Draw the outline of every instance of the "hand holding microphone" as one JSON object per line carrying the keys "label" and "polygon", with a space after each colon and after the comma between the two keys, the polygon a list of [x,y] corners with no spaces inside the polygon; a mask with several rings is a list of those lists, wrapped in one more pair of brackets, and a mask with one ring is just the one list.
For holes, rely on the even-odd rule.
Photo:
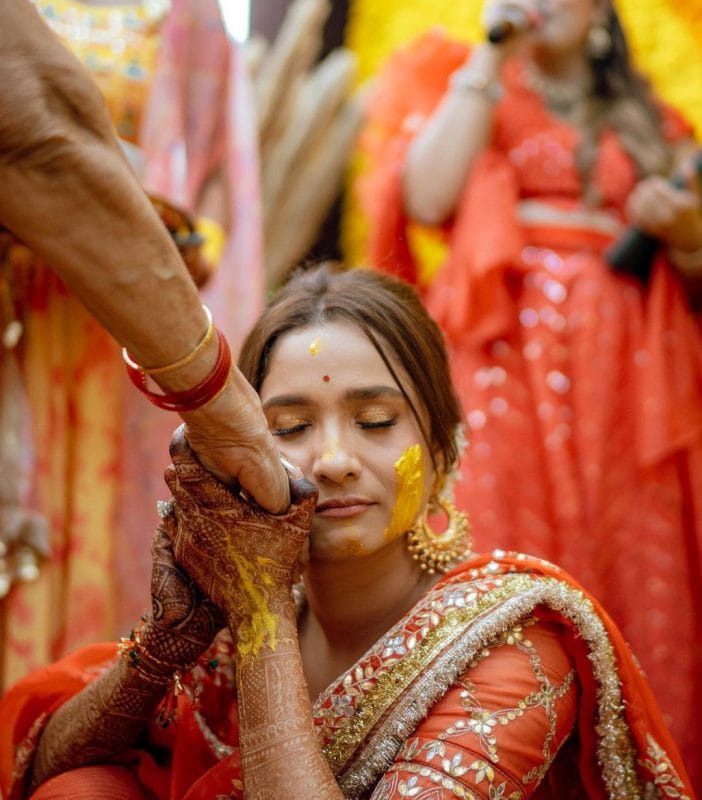
{"label": "hand holding microphone", "polygon": [[535,7],[534,3],[515,0],[508,0],[508,2],[497,2],[488,4],[484,9],[483,22],[487,39],[491,44],[500,45],[515,42],[525,34],[536,28],[540,21],[540,15]]}

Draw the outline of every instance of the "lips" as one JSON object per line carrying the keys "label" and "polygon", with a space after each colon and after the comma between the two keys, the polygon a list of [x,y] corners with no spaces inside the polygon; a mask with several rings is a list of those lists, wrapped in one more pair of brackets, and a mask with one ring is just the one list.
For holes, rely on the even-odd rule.
{"label": "lips", "polygon": [[375,504],[367,498],[352,496],[333,498],[328,499],[318,504],[316,508],[317,515],[330,518],[342,518],[355,516],[363,513]]}

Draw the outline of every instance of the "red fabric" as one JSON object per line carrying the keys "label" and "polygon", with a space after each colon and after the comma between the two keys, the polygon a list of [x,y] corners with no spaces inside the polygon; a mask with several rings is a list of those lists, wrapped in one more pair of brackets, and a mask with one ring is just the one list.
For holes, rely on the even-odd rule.
{"label": "red fabric", "polygon": [[31,796],[31,800],[147,800],[147,796],[130,770],[124,767],[108,766],[96,766],[94,767],[85,767],[64,773],[46,782]]}
{"label": "red fabric", "polygon": [[[471,568],[476,569],[491,562],[498,563],[503,572],[521,572],[528,571],[565,582],[579,590],[591,603],[604,624],[614,651],[628,724],[639,753],[647,753],[649,734],[664,749],[677,773],[688,785],[690,796],[694,794],[686,768],[645,675],[632,653],[620,629],[601,603],[585,588],[560,568],[542,560],[512,553],[500,553],[499,559],[493,554],[486,554],[471,560]],[[591,714],[596,702],[596,685],[587,652],[582,645],[582,639],[573,631],[575,637],[565,642],[576,664],[583,697],[580,708],[579,727],[581,752],[579,762],[581,776],[587,786],[602,786],[595,751],[596,742],[591,725]],[[564,619],[553,611],[542,612],[539,608],[539,618],[556,621]],[[447,574],[446,580],[463,569],[462,565]]]}
{"label": "red fabric", "polygon": [[[431,777],[420,778],[409,771],[408,765],[417,765],[447,777],[451,776],[476,797],[495,796],[563,800],[562,788],[574,784],[572,768],[567,780],[539,786],[539,779],[524,781],[523,777],[545,761],[544,748],[553,755],[558,753],[575,725],[578,706],[578,682],[566,683],[574,666],[567,649],[568,636],[560,623],[541,620],[515,633],[529,642],[530,650],[521,649],[516,642],[505,642],[490,650],[490,654],[471,667],[432,708],[430,715],[422,721],[396,759],[394,767],[383,780],[385,792],[379,794],[386,800],[403,797],[400,784],[414,778],[416,786],[432,787]],[[540,700],[547,681],[549,690],[569,686],[550,706]],[[487,770],[486,750],[494,749],[495,760],[491,765],[493,776]],[[456,720],[465,721],[459,730],[456,726]],[[602,796],[598,779],[598,792],[591,797]],[[439,749],[440,761],[432,756]],[[549,729],[553,717],[555,723],[550,734]]]}
{"label": "red fabric", "polygon": [[[476,161],[455,215],[444,228],[450,255],[431,285],[422,287],[428,307],[447,335],[453,376],[467,417],[470,441],[456,489],[457,500],[471,515],[477,549],[507,547],[558,562],[587,586],[609,609],[639,657],[701,788],[702,719],[696,711],[702,703],[702,580],[702,338],[698,319],[690,312],[674,271],[664,258],[657,259],[649,286],[610,271],[602,256],[612,238],[596,229],[519,224],[516,202],[532,199],[564,210],[582,210],[582,184],[574,161],[579,132],[549,114],[540,97],[522,82],[520,65],[512,62],[503,72],[506,94],[496,108],[491,145]],[[370,259],[375,268],[416,279],[417,257],[408,244],[400,181],[406,149],[446,89],[448,76],[465,59],[467,49],[433,32],[391,59],[370,104],[369,119],[363,139],[368,168],[358,186],[370,225]],[[625,201],[636,180],[636,170],[612,130],[604,132],[593,174],[603,210],[623,223]],[[663,130],[671,140],[690,137],[690,128],[674,110],[662,107]]]}
{"label": "red fabric", "polygon": [[[244,796],[238,742],[237,705],[230,685],[206,676],[196,710],[182,694],[177,721],[164,730],[153,724],[139,749],[120,755],[121,764],[129,767],[139,784],[122,781],[122,767],[98,774],[100,785],[114,778],[122,791],[143,790],[144,796],[176,800],[209,800],[219,794],[236,799]],[[535,610],[536,625],[524,628],[519,635],[533,638],[541,668],[549,674],[552,684],[557,686],[574,665],[578,679],[556,706],[557,722],[552,750],[555,754],[578,716],[579,737],[572,740],[534,797],[561,799],[580,775],[585,798],[605,798],[598,762],[595,727],[596,687],[584,640],[567,617],[539,605]],[[113,663],[117,647],[105,644],[87,648],[22,680],[0,700],[0,789],[7,800],[20,800],[22,777],[48,715]],[[619,674],[627,721],[638,752],[642,780],[650,780],[656,772],[679,776],[680,796],[694,797],[682,763],[644,678],[619,631],[601,607],[590,597],[608,632]],[[476,685],[476,698],[488,708],[506,704],[533,690],[534,660],[516,657],[506,631],[501,642],[494,642],[495,653],[472,664],[463,677]],[[447,575],[436,587],[459,591],[460,583],[487,592],[496,587],[500,573],[518,573],[555,578],[579,590],[583,589],[558,568],[539,560],[513,554],[477,556]],[[507,727],[497,735],[502,755],[498,767],[515,782],[524,769],[540,762],[539,747],[544,742],[545,722],[540,714],[525,713],[516,725]],[[476,718],[462,705],[459,683],[448,690],[412,735],[427,739],[440,732],[447,715],[464,721]],[[213,753],[196,718],[198,713],[207,720],[211,729],[233,752],[219,761]],[[649,768],[644,759],[650,758],[650,735],[665,752],[660,767]],[[60,785],[70,788],[88,772],[72,771]],[[427,625],[420,611],[417,619],[410,613],[402,626]],[[393,647],[395,629],[379,643],[380,650]],[[413,773],[395,772],[389,779],[411,778]],[[345,686],[352,678],[349,672],[334,682]],[[468,581],[489,575],[482,588]],[[473,765],[475,774],[464,779],[482,782]],[[314,723],[324,727],[321,718]]]}

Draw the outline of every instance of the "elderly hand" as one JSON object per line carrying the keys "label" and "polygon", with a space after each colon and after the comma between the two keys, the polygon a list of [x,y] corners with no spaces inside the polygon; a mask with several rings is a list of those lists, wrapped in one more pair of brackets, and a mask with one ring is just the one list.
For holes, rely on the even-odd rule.
{"label": "elderly hand", "polygon": [[257,394],[239,371],[234,369],[222,394],[201,408],[181,415],[186,422],[185,437],[201,463],[207,470],[227,485],[238,484],[263,508],[272,513],[282,513],[288,508],[290,501],[288,477],[281,463],[277,446],[270,432]]}
{"label": "elderly hand", "polygon": [[702,247],[702,218],[699,193],[691,189],[679,189],[672,186],[668,180],[660,176],[649,176],[638,183],[628,198],[626,211],[631,222],[648,233],[662,240],[671,247],[682,250],[695,250]]}
{"label": "elderly hand", "polygon": [[284,515],[273,516],[234,494],[205,471],[194,458],[181,432],[177,432],[171,444],[172,466],[166,470],[166,480],[173,494],[173,512],[176,525],[171,539],[177,560],[197,581],[210,598],[225,610],[241,656],[256,651],[263,645],[274,647],[278,614],[291,603],[291,588],[296,576],[299,559],[309,534],[317,496],[315,488],[305,480],[290,480],[292,504]]}

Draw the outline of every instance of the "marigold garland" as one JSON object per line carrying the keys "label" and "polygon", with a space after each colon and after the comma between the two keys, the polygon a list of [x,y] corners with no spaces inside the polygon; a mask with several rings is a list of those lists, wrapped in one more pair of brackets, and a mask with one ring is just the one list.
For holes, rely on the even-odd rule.
{"label": "marigold garland", "polygon": [[[617,0],[616,7],[625,27],[635,61],[661,97],[680,110],[695,127],[698,138],[702,140],[702,3],[698,0]],[[372,77],[394,50],[418,36],[439,21],[448,34],[469,42],[478,40],[481,36],[480,13],[483,0],[413,0],[409,3],[404,0],[354,0],[351,7],[346,44],[356,53],[359,60],[359,81],[363,82]],[[347,192],[342,234],[345,255],[349,264],[363,263],[365,248],[365,223],[352,193]],[[426,246],[431,253],[429,260],[435,263],[437,259],[436,243],[420,234],[427,242]],[[350,185],[361,166],[356,158],[349,175]]]}

